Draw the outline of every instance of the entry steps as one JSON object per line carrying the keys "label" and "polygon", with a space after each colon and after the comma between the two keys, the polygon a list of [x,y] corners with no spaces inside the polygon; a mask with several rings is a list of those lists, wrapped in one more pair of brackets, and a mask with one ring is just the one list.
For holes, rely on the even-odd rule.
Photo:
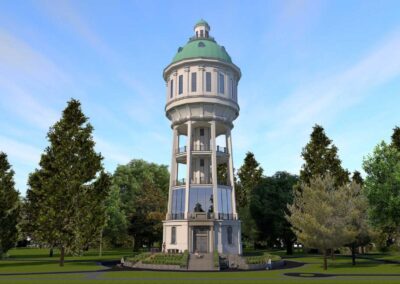
{"label": "entry steps", "polygon": [[190,254],[189,257],[188,270],[199,271],[206,271],[215,270],[214,265],[213,258],[213,254],[211,253],[201,253],[201,257],[200,258],[198,257],[194,254]]}

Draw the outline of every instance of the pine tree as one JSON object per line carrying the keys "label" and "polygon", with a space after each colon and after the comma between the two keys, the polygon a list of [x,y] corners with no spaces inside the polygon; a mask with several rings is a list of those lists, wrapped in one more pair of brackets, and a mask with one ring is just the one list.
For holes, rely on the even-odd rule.
{"label": "pine tree", "polygon": [[327,254],[328,250],[335,249],[351,242],[355,239],[357,232],[352,224],[354,210],[352,190],[348,190],[347,185],[335,187],[335,181],[331,175],[328,174],[323,177],[319,176],[310,179],[308,183],[300,183],[301,191],[295,191],[294,203],[288,207],[290,212],[286,217],[291,224],[299,242],[310,248],[316,248],[322,251],[324,255],[324,269],[327,270]]}
{"label": "pine tree", "polygon": [[30,187],[27,194],[29,215],[33,223],[32,228],[35,241],[40,241],[59,248],[61,252],[60,261],[60,266],[64,265],[65,252],[79,252],[98,239],[106,221],[105,216],[104,203],[109,191],[110,176],[102,172],[102,156],[94,151],[95,143],[92,136],[93,127],[88,123],[88,118],[82,113],[79,101],[71,99],[63,113],[62,118],[51,127],[47,136],[50,144],[40,158],[40,168],[30,175],[28,183]]}
{"label": "pine tree", "polygon": [[10,249],[15,245],[17,238],[18,234],[18,230],[17,226],[19,217],[19,192],[15,188],[15,184],[13,179],[14,173],[7,159],[7,155],[0,151],[0,258]]}
{"label": "pine tree", "polygon": [[362,187],[364,183],[364,181],[362,177],[360,172],[358,171],[354,171],[352,176],[351,180],[358,184]]}
{"label": "pine tree", "polygon": [[392,141],[392,146],[394,146],[399,152],[400,150],[400,127],[397,127],[397,126],[393,129],[393,133],[391,137]]}
{"label": "pine tree", "polygon": [[253,152],[247,152],[244,160],[244,164],[239,168],[238,174],[240,181],[240,188],[239,186],[236,193],[237,203],[239,207],[245,207],[250,203],[251,195],[256,186],[260,183],[263,171],[262,167],[260,165],[255,158]]}
{"label": "pine tree", "polygon": [[320,176],[324,177],[325,175],[330,174],[334,178],[336,187],[349,182],[349,172],[341,167],[341,162],[337,154],[338,149],[326,135],[324,129],[319,125],[315,125],[311,134],[311,140],[303,149],[301,155],[305,162],[300,172],[300,182],[309,184],[310,180],[316,176]]}

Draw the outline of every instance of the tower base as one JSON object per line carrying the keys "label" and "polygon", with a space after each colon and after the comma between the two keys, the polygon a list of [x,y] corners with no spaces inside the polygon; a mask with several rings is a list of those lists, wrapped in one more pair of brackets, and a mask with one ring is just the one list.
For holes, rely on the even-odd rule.
{"label": "tower base", "polygon": [[169,220],[163,221],[163,250],[166,252],[183,252],[187,249],[189,253],[212,253],[216,250],[221,254],[233,254],[240,255],[242,254],[241,231],[241,220],[205,220],[191,219],[189,220]]}

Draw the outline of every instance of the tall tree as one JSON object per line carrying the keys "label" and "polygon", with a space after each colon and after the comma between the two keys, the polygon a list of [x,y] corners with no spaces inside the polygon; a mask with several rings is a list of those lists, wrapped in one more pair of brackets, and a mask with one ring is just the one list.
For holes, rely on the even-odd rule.
{"label": "tall tree", "polygon": [[251,198],[251,195],[256,186],[258,185],[261,180],[263,170],[262,168],[255,158],[253,152],[247,152],[244,161],[243,165],[239,168],[238,173],[241,185],[238,190],[236,198],[237,198],[237,203],[239,207],[245,207],[248,205]]}
{"label": "tall tree", "polygon": [[392,141],[392,146],[394,146],[399,152],[400,150],[400,128],[396,126],[393,130],[393,133],[391,137]]}
{"label": "tall tree", "polygon": [[15,185],[13,177],[14,173],[7,159],[7,155],[0,151],[0,258],[10,249],[14,246],[17,240],[18,232],[17,226],[19,217],[19,192],[15,189]]}
{"label": "tall tree", "polygon": [[360,172],[358,171],[354,171],[351,179],[352,181],[360,185],[361,188],[364,184],[364,179],[362,177]]}
{"label": "tall tree", "polygon": [[126,218],[125,212],[122,210],[122,206],[120,192],[119,188],[114,185],[111,188],[111,192],[109,197],[106,202],[107,222],[104,232],[104,238],[114,247],[118,247],[123,246],[128,238],[128,221]]}
{"label": "tall tree", "polygon": [[319,175],[323,177],[329,173],[334,179],[336,185],[342,185],[349,182],[349,172],[343,169],[337,153],[338,149],[327,136],[322,126],[318,125],[314,125],[310,141],[303,149],[301,155],[305,162],[300,171],[300,181],[309,184],[311,179]]}
{"label": "tall tree", "polygon": [[128,226],[128,233],[132,238],[134,249],[138,249],[143,244],[151,245],[154,241],[161,241],[162,231],[161,221],[165,218],[169,184],[169,174],[167,166],[147,162],[143,160],[133,160],[126,165],[122,165],[118,166],[113,176],[113,188],[116,187],[120,194],[121,202],[120,210],[125,214]]}
{"label": "tall tree", "polygon": [[350,205],[351,210],[349,210],[349,222],[348,226],[355,232],[355,236],[351,243],[347,244],[351,251],[352,255],[352,264],[356,266],[356,249],[361,246],[364,246],[370,243],[373,232],[369,224],[368,215],[368,201],[363,193],[362,184],[358,178],[354,178],[353,174],[353,181],[347,185],[349,189],[348,191],[349,197],[348,201]]}
{"label": "tall tree", "polygon": [[318,176],[309,180],[309,183],[301,183],[301,191],[295,191],[295,196],[293,204],[288,207],[290,215],[287,215],[287,219],[291,224],[298,240],[307,247],[316,248],[322,251],[324,255],[324,269],[327,270],[327,251],[330,249],[335,249],[353,241],[357,233],[350,224],[351,219],[352,201],[347,186],[336,187],[334,178],[330,174],[326,174],[324,177]]}
{"label": "tall tree", "polygon": [[39,164],[40,168],[30,175],[28,183],[29,187],[27,195],[29,215],[33,223],[32,227],[35,240],[59,248],[61,252],[60,259],[60,266],[64,265],[65,252],[79,252],[94,241],[98,241],[100,234],[105,222],[104,209],[104,202],[109,191],[110,177],[103,172],[102,162],[102,156],[94,151],[95,143],[92,136],[93,128],[88,121],[87,117],[82,113],[80,102],[71,98],[62,114],[62,118],[51,127],[47,136],[50,144],[42,155]]}
{"label": "tall tree", "polygon": [[247,152],[244,161],[243,165],[239,168],[238,173],[239,180],[236,184],[235,190],[236,198],[237,209],[242,222],[242,231],[243,239],[247,242],[253,244],[253,247],[256,247],[256,243],[259,233],[255,221],[252,217],[250,210],[250,203],[251,197],[255,189],[261,181],[263,170],[262,168],[255,158],[253,152]]}
{"label": "tall tree", "polygon": [[364,186],[366,195],[368,199],[370,208],[369,211],[372,224],[388,235],[390,238],[394,238],[396,234],[400,229],[400,151],[391,145],[388,145],[383,141],[376,146],[372,154],[368,155],[363,162],[363,167],[367,175],[366,177]]}
{"label": "tall tree", "polygon": [[280,245],[282,240],[287,250],[287,254],[293,254],[292,246],[296,238],[291,228],[290,223],[286,220],[285,215],[289,214],[287,207],[287,205],[293,203],[293,186],[298,182],[298,177],[285,172],[276,172],[273,176],[262,178],[261,182],[255,189],[250,202],[250,212],[257,226],[258,231],[262,239],[266,239],[269,246]]}

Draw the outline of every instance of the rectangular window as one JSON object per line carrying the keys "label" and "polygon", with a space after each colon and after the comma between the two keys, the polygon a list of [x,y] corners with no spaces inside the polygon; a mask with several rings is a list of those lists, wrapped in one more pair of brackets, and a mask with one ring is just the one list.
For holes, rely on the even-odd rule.
{"label": "rectangular window", "polygon": [[204,128],[200,128],[200,136],[204,136]]}
{"label": "rectangular window", "polygon": [[172,227],[171,230],[171,244],[176,244],[176,227]]}
{"label": "rectangular window", "polygon": [[204,159],[200,159],[200,167],[204,167]]}
{"label": "rectangular window", "polygon": [[179,83],[178,88],[178,94],[182,94],[183,92],[183,75],[179,75],[178,80],[178,85]]}
{"label": "rectangular window", "polygon": [[173,81],[171,78],[170,83],[170,98],[174,97],[173,96]]}
{"label": "rectangular window", "polygon": [[224,94],[224,75],[221,73],[219,73],[219,77],[217,78],[219,78],[218,83],[219,81],[218,85],[219,89],[218,91],[220,94]]}
{"label": "rectangular window", "polygon": [[211,72],[206,72],[206,92],[211,92]]}
{"label": "rectangular window", "polygon": [[197,73],[191,73],[191,92],[196,92],[197,86]]}
{"label": "rectangular window", "polygon": [[233,81],[234,80],[230,79],[230,85],[231,93],[231,97],[234,98],[234,88]]}

